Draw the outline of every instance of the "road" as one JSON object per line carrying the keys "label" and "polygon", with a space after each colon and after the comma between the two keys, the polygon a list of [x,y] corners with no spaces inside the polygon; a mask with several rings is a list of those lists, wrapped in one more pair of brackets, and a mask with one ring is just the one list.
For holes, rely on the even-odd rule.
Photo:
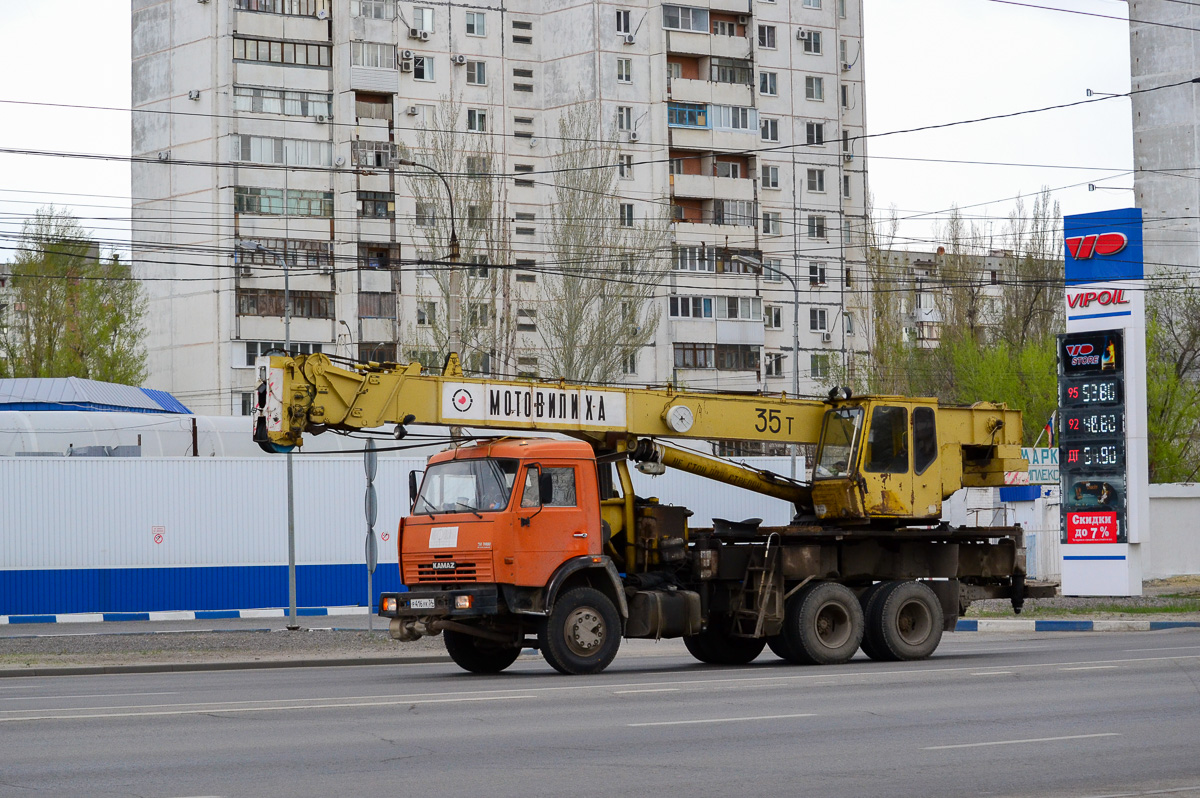
{"label": "road", "polygon": [[591,677],[556,676],[539,658],[525,657],[499,676],[469,676],[447,664],[18,678],[0,681],[0,796],[51,795],[126,796],[341,796],[382,794],[422,796],[922,796],[981,795],[1026,796],[1200,795],[1200,630],[1166,632],[1041,635],[948,634],[934,659],[913,663],[875,663],[860,657],[845,666],[805,668],[785,665],[768,652],[747,668],[725,668],[699,665],[675,642],[628,644],[608,672]]}

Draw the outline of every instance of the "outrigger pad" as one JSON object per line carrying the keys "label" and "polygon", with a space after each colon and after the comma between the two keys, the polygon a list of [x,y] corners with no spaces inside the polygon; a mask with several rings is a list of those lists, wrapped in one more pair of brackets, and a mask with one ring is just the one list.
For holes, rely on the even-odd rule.
{"label": "outrigger pad", "polygon": [[751,518],[740,521],[732,521],[720,518],[713,518],[714,534],[718,535],[725,534],[738,534],[755,533],[763,522],[762,518]]}

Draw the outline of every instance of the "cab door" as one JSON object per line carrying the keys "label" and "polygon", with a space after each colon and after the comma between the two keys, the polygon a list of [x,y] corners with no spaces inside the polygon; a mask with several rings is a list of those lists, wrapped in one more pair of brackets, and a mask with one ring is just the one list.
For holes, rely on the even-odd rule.
{"label": "cab door", "polygon": [[571,558],[599,551],[600,541],[592,539],[587,510],[580,506],[581,492],[581,466],[576,463],[543,462],[524,464],[520,480],[521,494],[518,499],[514,557],[515,584],[525,586],[544,586],[559,565]]}
{"label": "cab door", "polygon": [[913,515],[920,518],[937,519],[941,517],[942,485],[942,471],[937,461],[939,454],[935,406],[913,406],[911,416],[913,479]]}
{"label": "cab door", "polygon": [[913,488],[909,418],[909,407],[901,404],[878,404],[873,406],[868,420],[862,458],[861,472],[863,480],[863,503],[868,515],[876,517],[913,517]]}

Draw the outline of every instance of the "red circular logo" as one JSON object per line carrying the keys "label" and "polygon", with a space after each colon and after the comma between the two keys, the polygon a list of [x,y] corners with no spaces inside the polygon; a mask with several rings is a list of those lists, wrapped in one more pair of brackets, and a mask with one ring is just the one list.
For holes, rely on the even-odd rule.
{"label": "red circular logo", "polygon": [[386,542],[390,539],[390,533],[384,531],[381,535],[382,540]]}
{"label": "red circular logo", "polygon": [[164,536],[160,533],[155,534],[153,539],[156,544],[160,544],[164,541]]}
{"label": "red circular logo", "polygon": [[469,391],[465,389],[458,389],[452,396],[452,404],[455,409],[460,412],[466,412],[472,406],[473,400]]}

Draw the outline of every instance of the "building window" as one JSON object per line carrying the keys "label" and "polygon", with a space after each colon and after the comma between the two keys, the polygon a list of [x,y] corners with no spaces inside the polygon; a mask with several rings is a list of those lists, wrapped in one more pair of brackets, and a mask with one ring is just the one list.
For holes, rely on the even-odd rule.
{"label": "building window", "polygon": [[779,142],[778,124],[778,120],[774,119],[762,119],[760,126],[760,130],[761,140],[771,142]]}
{"label": "building window", "polygon": [[418,301],[416,304],[416,324],[419,326],[433,326],[436,322],[436,303],[431,301]]}
{"label": "building window", "polygon": [[[281,317],[285,315],[283,290],[269,289],[239,288],[237,292],[237,300],[238,314],[244,316],[276,316]],[[333,292],[291,290],[289,298],[291,307],[290,312],[291,317],[305,318],[333,319],[334,297]]]}
{"label": "building window", "polygon": [[[245,341],[245,366],[253,367],[257,357],[267,355],[273,352],[279,353],[287,351],[284,346],[284,342]],[[291,344],[291,352],[299,354],[306,354],[321,353],[324,345],[317,343],[292,342]]]}
{"label": "building window", "polygon": [[713,303],[712,298],[695,296],[670,296],[669,301],[669,318],[713,318]]}
{"label": "building window", "polygon": [[821,9],[821,0],[803,0],[803,7],[806,8]]}
{"label": "building window", "polygon": [[816,122],[806,122],[806,142],[808,145],[819,146],[824,144],[824,124]]}
{"label": "building window", "polygon": [[714,345],[710,343],[675,343],[673,347],[674,351],[674,368],[700,368],[707,369],[715,367]]}
{"label": "building window", "polygon": [[803,45],[803,52],[809,54],[820,55],[822,52],[822,40],[820,31],[810,30],[805,30],[801,36],[801,40]]}
{"label": "building window", "polygon": [[487,84],[486,73],[486,63],[481,61],[468,61],[466,65],[466,83],[469,85],[484,86]]}
{"label": "building window", "polygon": [[761,168],[761,182],[763,188],[775,189],[779,189],[779,169],[777,166],[763,165]]}
{"label": "building window", "polygon": [[358,264],[360,269],[369,269],[374,270],[389,269],[394,262],[398,264],[400,259],[400,253],[398,245],[359,243],[358,248]]}
{"label": "building window", "polygon": [[810,331],[817,332],[823,332],[827,330],[827,311],[823,308],[810,308]]}
{"label": "building window", "polygon": [[771,25],[758,25],[758,44],[760,48],[772,49],[776,49],[776,27]]}
{"label": "building window", "polygon": [[631,25],[630,10],[616,10],[616,32],[620,34],[627,34],[632,32]]}
{"label": "building window", "polygon": [[487,255],[476,255],[471,257],[470,263],[467,270],[467,276],[476,279],[487,279],[490,273],[490,267]]}
{"label": "building window", "polygon": [[329,0],[236,0],[234,4],[235,9],[298,16],[314,16],[320,11],[329,12]]}
{"label": "building window", "polygon": [[[237,111],[260,113],[269,113],[293,116],[329,116],[331,112],[331,95],[327,93],[319,93],[245,86],[234,86],[234,105]],[[386,119],[391,117],[389,103],[389,113]]]}
{"label": "building window", "polygon": [[285,199],[283,190],[237,186],[235,190],[235,212],[240,213],[266,215],[308,216],[330,218],[333,212],[333,196],[331,192],[288,190]]}
{"label": "building window", "polygon": [[392,292],[372,292],[360,291],[358,295],[359,299],[359,305],[358,314],[360,318],[387,318],[394,319],[396,315],[396,294]]}
{"label": "building window", "polygon": [[621,226],[632,227],[634,223],[634,207],[632,203],[621,203],[619,207],[619,216]]}
{"label": "building window", "polygon": [[688,247],[684,246],[676,246],[673,251],[674,269],[679,271],[714,272],[714,260],[705,247],[697,246]]}
{"label": "building window", "polygon": [[415,56],[413,60],[413,78],[416,80],[429,82],[434,80],[434,58],[431,56]]}
{"label": "building window", "polygon": [[782,306],[772,305],[764,307],[764,325],[767,329],[771,329],[775,330],[782,329]]}
{"label": "building window", "polygon": [[733,297],[719,297],[716,304],[717,318],[721,319],[751,321],[759,321],[763,318],[762,301],[760,297]]}
{"label": "building window", "polygon": [[489,305],[482,303],[469,303],[468,310],[468,325],[475,327],[483,327],[488,325],[490,316],[489,311]]}
{"label": "building window", "polygon": [[810,377],[815,379],[820,378],[829,378],[831,370],[831,358],[829,354],[824,354],[812,353],[810,356]]}
{"label": "building window", "polygon": [[769,377],[783,377],[783,364],[784,356],[779,353],[766,354],[764,365],[764,376]]}
{"label": "building window", "polygon": [[517,310],[517,330],[524,332],[534,332],[537,330],[536,321],[536,310],[527,308],[522,308]]}
{"label": "building window", "polygon": [[827,237],[826,230],[826,217],[822,215],[810,215],[807,217],[808,237],[815,239],[823,239]]}
{"label": "building window", "polygon": [[763,280],[766,282],[774,282],[779,283],[783,281],[782,260],[778,259],[765,259],[763,269]]}
{"label": "building window", "polygon": [[618,83],[632,83],[632,60],[628,58],[617,58],[616,63],[616,78]]}
{"label": "building window", "polygon": [[845,19],[846,17],[846,0],[838,0],[838,14],[840,18]]}
{"label": "building window", "polygon": [[471,132],[487,132],[487,111],[482,109],[467,109],[467,130]]}
{"label": "building window", "polygon": [[467,174],[474,176],[478,176],[490,174],[490,158],[487,156],[467,156],[465,161]]}
{"label": "building window", "polygon": [[486,14],[482,12],[466,12],[466,34],[472,36],[477,36],[481,37],[486,35]]}
{"label": "building window", "polygon": [[331,46],[327,44],[235,37],[234,42],[234,60],[327,68],[331,66]]}
{"label": "building window", "polygon": [[418,30],[430,33],[434,32],[434,9],[429,7],[417,7],[413,9],[413,26]]}
{"label": "building window", "polygon": [[777,96],[777,73],[773,72],[760,72],[759,77],[759,90],[761,95],[768,96]]}
{"label": "building window", "polygon": [[396,15],[395,0],[351,0],[351,15],[377,19],[393,20]]}
{"label": "building window", "polygon": [[847,199],[851,199],[851,180],[849,175],[843,175],[843,197]]}
{"label": "building window", "polygon": [[805,76],[805,95],[806,99],[816,101],[823,101],[823,78],[818,76]]}
{"label": "building window", "polygon": [[625,356],[622,360],[622,373],[626,375],[635,375],[637,372],[637,352],[634,351]]}
{"label": "building window", "polygon": [[718,36],[733,37],[738,36],[738,26],[736,22],[728,20],[713,20],[711,33]]}
{"label": "building window", "polygon": [[824,193],[825,189],[825,174],[823,169],[808,168],[807,171],[807,188],[808,192]]}
{"label": "building window", "polygon": [[332,166],[332,144],[327,141],[315,141],[256,136],[242,134],[232,136],[232,160],[260,164],[275,165]]}
{"label": "building window", "polygon": [[384,169],[390,167],[397,155],[396,145],[392,142],[378,141],[367,141],[355,139],[351,142],[352,162],[355,166]]}
{"label": "building window", "polygon": [[755,202],[746,200],[718,200],[714,201],[713,223],[719,225],[740,225],[754,227],[757,223],[757,208]]}
{"label": "building window", "polygon": [[844,328],[846,336],[853,336],[855,332],[852,314],[848,312],[843,313],[844,324]]}
{"label": "building window", "polygon": [[712,124],[714,129],[738,131],[752,131],[758,124],[757,110],[753,108],[736,106],[712,106]]}
{"label": "building window", "polygon": [[622,154],[618,156],[618,174],[621,179],[633,179],[633,156],[628,154]]}
{"label": "building window", "polygon": [[623,132],[632,130],[632,107],[628,106],[617,106],[616,113],[617,129]]}
{"label": "building window", "polygon": [[395,218],[395,201],[394,194],[385,192],[357,191],[358,213],[359,218]]}
{"label": "building window", "polygon": [[486,221],[483,208],[477,205],[469,205],[467,208],[466,226],[470,229],[479,229],[484,227]]}
{"label": "building window", "polygon": [[[751,62],[747,60],[713,57],[710,63],[710,80],[714,82],[741,85],[753,85],[754,70]],[[682,69],[682,64],[673,64],[676,66]]]}
{"label": "building window", "polygon": [[[514,174],[528,174],[533,172],[534,168],[531,164],[514,164]],[[514,178],[514,183],[516,186],[531,187],[535,186],[535,181],[530,178]]]}
{"label": "building window", "polygon": [[781,212],[762,211],[762,232],[767,235],[778,235],[782,233],[781,224]]}
{"label": "building window", "polygon": [[813,286],[826,285],[826,268],[824,264],[819,262],[809,262],[809,284]]}
{"label": "building window", "polygon": [[714,175],[717,177],[737,179],[741,179],[741,164],[736,162],[716,160],[713,165]]}
{"label": "building window", "polygon": [[668,126],[708,128],[708,122],[707,105],[700,104],[668,102]]}
{"label": "building window", "polygon": [[686,30],[708,33],[709,28],[709,13],[707,9],[695,8],[683,6],[663,5],[663,27],[667,29]]}
{"label": "building window", "polygon": [[760,361],[761,347],[757,345],[741,344],[718,344],[715,346],[716,366],[717,370],[738,371],[753,371],[759,369]]}
{"label": "building window", "polygon": [[394,45],[385,43],[361,42],[351,42],[352,65],[373,68],[396,69],[396,51]]}
{"label": "building window", "polygon": [[417,202],[415,212],[414,225],[420,227],[433,227],[436,223],[436,208],[433,203]]}

